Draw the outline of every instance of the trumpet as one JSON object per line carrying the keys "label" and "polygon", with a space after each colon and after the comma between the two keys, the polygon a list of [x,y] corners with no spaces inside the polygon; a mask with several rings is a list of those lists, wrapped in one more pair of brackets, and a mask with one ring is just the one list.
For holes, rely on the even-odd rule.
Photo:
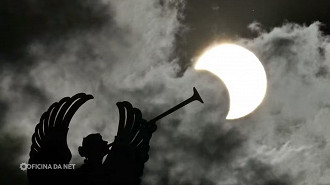
{"label": "trumpet", "polygon": [[196,100],[197,101],[202,102],[200,103],[204,103],[204,102],[198,92],[196,88],[194,86],[193,89],[193,95],[189,98],[180,103],[166,111],[154,118],[149,121],[150,123],[154,123],[159,120],[172,113],[188,104]]}

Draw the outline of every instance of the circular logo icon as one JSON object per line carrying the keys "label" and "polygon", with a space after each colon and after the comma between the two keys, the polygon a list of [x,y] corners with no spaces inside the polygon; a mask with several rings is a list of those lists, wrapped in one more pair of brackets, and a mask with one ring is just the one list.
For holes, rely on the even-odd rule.
{"label": "circular logo icon", "polygon": [[21,163],[20,165],[20,169],[23,171],[27,170],[28,166],[29,165],[25,163]]}

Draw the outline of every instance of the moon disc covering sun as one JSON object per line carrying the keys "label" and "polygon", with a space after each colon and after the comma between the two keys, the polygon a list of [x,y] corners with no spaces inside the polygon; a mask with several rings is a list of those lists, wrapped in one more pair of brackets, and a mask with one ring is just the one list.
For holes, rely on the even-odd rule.
{"label": "moon disc covering sun", "polygon": [[261,103],[264,99],[267,87],[267,77],[263,66],[257,57],[250,51],[240,46],[232,44],[221,44],[207,50],[198,60],[195,66],[195,69],[200,70],[206,70],[212,73],[222,80],[228,90],[230,101],[229,111],[226,119],[237,119],[246,116],[255,110]]}

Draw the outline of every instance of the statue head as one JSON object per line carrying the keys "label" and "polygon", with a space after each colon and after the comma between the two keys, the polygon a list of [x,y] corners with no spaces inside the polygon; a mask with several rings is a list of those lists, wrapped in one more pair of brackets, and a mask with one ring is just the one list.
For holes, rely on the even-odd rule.
{"label": "statue head", "polygon": [[103,157],[108,153],[109,149],[108,142],[103,140],[101,135],[98,133],[94,134],[90,134],[86,137],[83,139],[82,146],[81,145],[78,149],[80,156],[85,157],[87,161],[102,161]]}

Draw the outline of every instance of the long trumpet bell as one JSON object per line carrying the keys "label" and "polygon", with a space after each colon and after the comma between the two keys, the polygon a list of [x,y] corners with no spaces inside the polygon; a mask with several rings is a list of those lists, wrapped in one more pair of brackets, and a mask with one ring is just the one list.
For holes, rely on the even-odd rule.
{"label": "long trumpet bell", "polygon": [[196,88],[194,86],[193,89],[193,95],[189,98],[184,101],[173,107],[161,114],[154,118],[149,121],[151,123],[155,122],[172,113],[188,104],[196,100],[196,101],[200,101],[198,102],[204,103],[204,102],[198,92]]}

